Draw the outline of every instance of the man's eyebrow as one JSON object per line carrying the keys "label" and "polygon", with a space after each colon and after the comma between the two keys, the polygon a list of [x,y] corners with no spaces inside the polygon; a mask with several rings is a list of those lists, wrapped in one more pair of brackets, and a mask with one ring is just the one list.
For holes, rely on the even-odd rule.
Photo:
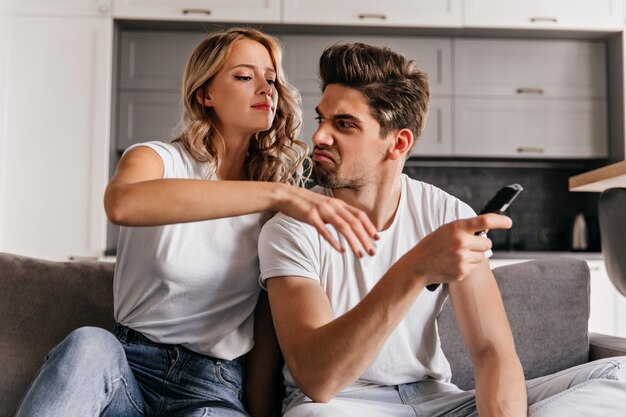
{"label": "man's eyebrow", "polygon": [[[331,116],[332,119],[337,119],[348,120],[353,122],[362,123],[361,119],[353,115],[346,113],[339,113],[341,114],[336,114]],[[321,112],[317,106],[316,105],[315,110],[318,115],[326,118]]]}
{"label": "man's eyebrow", "polygon": [[[252,69],[254,69],[253,70],[257,68],[257,66],[250,64],[239,64],[232,67],[232,69],[233,69],[241,67]],[[275,75],[276,73],[276,71],[271,67],[266,67],[263,69],[267,72],[269,72]]]}

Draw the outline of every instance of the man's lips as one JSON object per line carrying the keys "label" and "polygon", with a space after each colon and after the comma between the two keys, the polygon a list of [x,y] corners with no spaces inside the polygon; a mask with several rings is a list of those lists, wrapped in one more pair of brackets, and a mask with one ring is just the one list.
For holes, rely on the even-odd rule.
{"label": "man's lips", "polygon": [[322,162],[335,162],[335,160],[334,156],[331,152],[319,150],[314,150],[312,156],[313,161]]}

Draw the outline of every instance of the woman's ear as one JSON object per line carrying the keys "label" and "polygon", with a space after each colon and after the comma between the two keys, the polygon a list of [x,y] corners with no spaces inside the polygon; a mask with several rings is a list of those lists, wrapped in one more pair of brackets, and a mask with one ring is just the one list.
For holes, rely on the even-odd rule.
{"label": "woman's ear", "polygon": [[212,102],[207,90],[201,89],[196,92],[196,98],[198,102],[202,105],[206,107],[212,107]]}
{"label": "woman's ear", "polygon": [[398,131],[393,135],[394,141],[392,145],[389,150],[389,159],[395,160],[401,158],[406,158],[407,154],[413,145],[414,139],[413,133],[408,129],[402,129]]}

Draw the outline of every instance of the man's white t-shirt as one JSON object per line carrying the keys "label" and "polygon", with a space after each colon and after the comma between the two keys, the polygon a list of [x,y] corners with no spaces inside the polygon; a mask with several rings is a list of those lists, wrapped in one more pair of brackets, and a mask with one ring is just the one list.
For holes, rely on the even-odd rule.
{"label": "man's white t-shirt", "polygon": [[[231,360],[248,352],[253,345],[253,313],[259,293],[258,277],[259,273],[257,249],[258,237],[266,215],[254,214],[197,222],[176,224],[154,227],[121,227],[114,281],[114,316],[116,321],[141,333],[151,340],[160,343],[181,345],[194,352],[222,359]],[[149,142],[133,146],[147,146],[160,156],[164,165],[164,178],[195,179],[207,179],[207,165],[194,160],[180,143]],[[163,200],[152,202],[158,205],[168,205],[176,202]]]}
{"label": "man's white t-shirt", "polygon": [[[365,256],[360,259],[353,255],[344,237],[329,226],[331,232],[347,250],[342,254],[337,251],[311,226],[283,215],[278,214],[266,223],[259,238],[259,255],[262,283],[273,277],[296,276],[319,282],[329,299],[334,318],[340,317],[357,305],[395,262],[427,235],[446,223],[462,218],[474,217],[475,213],[469,206],[458,199],[433,186],[401,175],[402,188],[398,209],[391,225],[387,230],[379,232],[380,239],[374,242],[376,249],[375,256]],[[408,313],[387,340],[370,366],[349,390],[365,385],[396,385],[430,379],[449,382],[451,377],[450,366],[442,351],[436,323],[436,319],[447,297],[447,286],[440,286],[435,292],[424,290],[416,300]],[[285,366],[285,379],[288,386],[295,387],[294,380]],[[314,191],[332,197],[331,190],[315,186]]]}

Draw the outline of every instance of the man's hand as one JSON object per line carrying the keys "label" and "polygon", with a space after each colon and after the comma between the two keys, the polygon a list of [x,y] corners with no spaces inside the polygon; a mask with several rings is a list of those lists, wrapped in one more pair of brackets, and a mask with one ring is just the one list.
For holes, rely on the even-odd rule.
{"label": "man's hand", "polygon": [[424,280],[425,284],[438,283],[448,283],[462,280],[475,269],[477,265],[485,260],[485,252],[491,249],[492,244],[491,240],[475,233],[491,229],[509,229],[512,225],[511,219],[503,215],[491,214],[485,214],[472,218],[459,220],[443,225],[420,241],[414,248],[401,258],[400,262],[406,262],[410,263],[412,271]]}

